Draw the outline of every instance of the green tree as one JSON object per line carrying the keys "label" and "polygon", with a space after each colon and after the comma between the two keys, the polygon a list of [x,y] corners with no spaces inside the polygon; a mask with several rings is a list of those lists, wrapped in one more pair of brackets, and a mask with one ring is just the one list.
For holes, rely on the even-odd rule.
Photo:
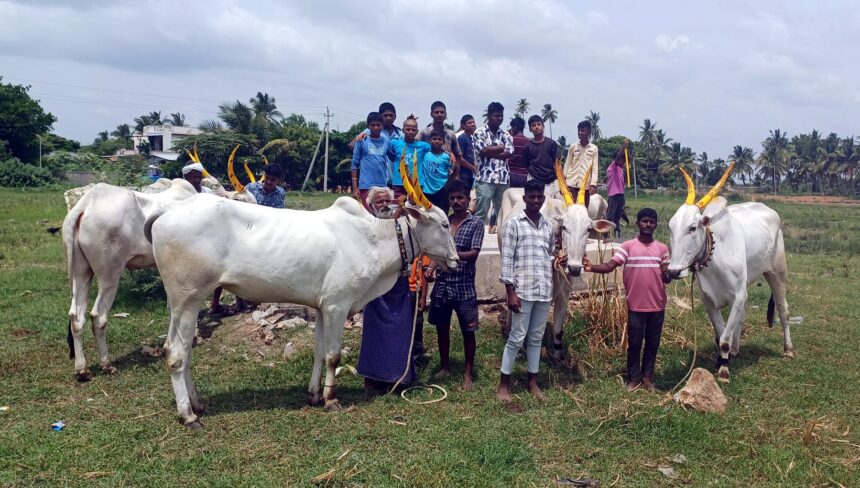
{"label": "green tree", "polygon": [[130,148],[131,144],[131,128],[128,124],[124,123],[117,126],[115,130],[111,132],[111,136],[121,140],[126,144],[125,148]]}
{"label": "green tree", "polygon": [[525,118],[525,117],[529,110],[530,106],[529,102],[524,98],[517,100],[514,115]]}
{"label": "green tree", "polygon": [[208,119],[210,120],[205,120],[198,125],[198,128],[204,132],[208,133],[212,133],[223,132],[225,129],[224,125],[220,121],[214,120]]}
{"label": "green tree", "polygon": [[275,98],[266,93],[258,92],[255,97],[250,99],[250,104],[256,117],[259,117],[269,122],[274,122],[277,118],[281,118],[282,114],[277,110]]}
{"label": "green tree", "polygon": [[162,125],[162,117],[160,111],[151,111],[150,113],[139,116],[134,118],[135,126],[135,131],[142,132],[144,127],[150,125]]}
{"label": "green tree", "polygon": [[233,103],[226,103],[219,105],[218,112],[218,116],[229,130],[239,134],[249,135],[253,133],[255,115],[252,109],[248,106],[237,100]]}
{"label": "green tree", "polygon": [[778,191],[779,183],[788,166],[789,156],[789,143],[786,134],[779,129],[769,130],[770,134],[762,144],[763,150],[758,158],[759,172],[763,177],[770,180],[775,195]]}
{"label": "green tree", "polygon": [[39,156],[39,141],[38,136],[49,131],[57,119],[50,113],[44,111],[37,100],[32,99],[29,94],[30,86],[7,84],[3,84],[0,76],[0,153],[4,152],[2,148],[11,155],[23,161],[28,162],[36,161]]}
{"label": "green tree", "polygon": [[592,126],[591,137],[591,141],[595,142],[601,139],[602,135],[599,125],[600,118],[600,114],[591,110],[590,113],[584,119],[590,122]]}
{"label": "green tree", "polygon": [[735,166],[733,171],[734,175],[739,176],[743,184],[747,185],[747,178],[753,173],[754,155],[752,148],[735,145],[732,152],[728,159],[734,162]]}
{"label": "green tree", "polygon": [[706,179],[709,173],[711,163],[708,156],[707,152],[703,152],[697,157],[698,163],[695,176],[697,188],[699,184],[699,178]]}
{"label": "green tree", "polygon": [[550,138],[552,138],[552,125],[557,121],[558,115],[557,110],[553,109],[552,104],[546,103],[543,107],[541,113],[541,117],[545,120],[543,121],[549,125],[550,133]]}
{"label": "green tree", "polygon": [[186,126],[186,120],[184,114],[178,112],[175,113],[171,113],[169,117],[163,120],[163,123],[175,126]]}

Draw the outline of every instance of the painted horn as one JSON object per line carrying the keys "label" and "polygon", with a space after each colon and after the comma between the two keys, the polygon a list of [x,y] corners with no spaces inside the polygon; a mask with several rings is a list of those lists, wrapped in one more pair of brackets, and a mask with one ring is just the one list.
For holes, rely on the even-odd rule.
{"label": "painted horn", "polygon": [[696,205],[702,211],[718,194],[724,185],[733,169],[735,162],[732,162],[718,182],[714,186],[705,196],[696,203]]}
{"label": "painted horn", "polygon": [[404,148],[402,152],[399,166],[399,170],[405,191],[409,200],[416,202],[417,198],[416,198],[414,189],[411,183],[410,177],[406,165],[405,161],[406,149]]}
{"label": "painted horn", "polygon": [[[202,166],[197,148],[196,143],[193,147],[193,153],[185,149],[185,151],[189,157],[190,160],[195,163],[200,163]],[[212,175],[204,168],[202,174],[205,179]]]}
{"label": "painted horn", "polygon": [[413,153],[413,167],[411,184],[416,197],[416,201],[427,209],[431,209],[432,204],[424,193],[420,185],[418,174],[417,149]]}
{"label": "painted horn", "polygon": [[561,164],[560,159],[556,159],[554,167],[559,187],[559,190],[565,202],[568,207],[574,204],[574,201],[569,189],[568,189]]}
{"label": "painted horn", "polygon": [[[268,159],[267,159],[265,155],[261,154],[261,156],[264,162],[264,166],[268,166],[270,164]],[[265,172],[264,172],[259,181],[261,182],[265,181]]]}
{"label": "painted horn", "polygon": [[683,175],[686,182],[687,188],[687,196],[684,205],[694,205],[695,201],[695,197],[696,191],[694,183],[689,174],[685,170],[684,168],[679,166],[678,170],[679,169]]}
{"label": "painted horn", "polygon": [[247,161],[243,161],[243,166],[247,175],[248,176],[251,183],[255,183],[256,179],[253,173],[249,168]]}
{"label": "painted horn", "polygon": [[228,177],[236,192],[242,192],[244,189],[244,185],[242,185],[236,176],[234,168],[234,160],[236,153],[241,145],[237,145],[232,151],[228,159],[227,169]]}
{"label": "painted horn", "polygon": [[577,197],[576,203],[585,206],[585,197],[587,189],[587,185],[592,171],[594,163],[592,162],[586,172],[583,178],[582,184],[580,186],[579,191]]}

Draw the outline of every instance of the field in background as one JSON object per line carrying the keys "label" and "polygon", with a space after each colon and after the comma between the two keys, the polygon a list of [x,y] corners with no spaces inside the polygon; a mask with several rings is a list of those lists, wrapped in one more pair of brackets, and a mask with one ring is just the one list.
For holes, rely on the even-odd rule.
{"label": "field in background", "polygon": [[[128,319],[111,318],[108,335],[111,354],[120,373],[110,377],[98,374],[90,384],[75,384],[65,342],[68,292],[60,238],[44,231],[61,222],[65,212],[60,192],[0,190],[0,399],[10,409],[0,413],[0,485],[77,485],[310,486],[314,477],[327,473],[325,486],[551,486],[557,477],[588,477],[602,480],[602,486],[856,486],[860,480],[860,425],[856,413],[860,400],[860,314],[856,256],[860,247],[860,219],[856,207],[771,202],[783,218],[789,253],[791,315],[804,317],[792,330],[798,359],[782,359],[781,330],[764,324],[768,287],[753,285],[741,356],[732,364],[733,382],[725,388],[730,408],[721,417],[685,411],[661,395],[623,392],[620,381],[625,359],[620,355],[588,362],[584,379],[563,367],[542,363],[541,381],[547,389],[547,401],[539,404],[523,393],[522,380],[515,384],[519,409],[505,409],[492,398],[503,344],[494,321],[484,320],[479,336],[477,391],[465,394],[457,384],[463,352],[453,332],[455,377],[443,384],[451,395],[443,402],[426,406],[410,405],[398,397],[364,399],[360,377],[339,376],[339,397],[349,410],[335,415],[304,405],[312,352],[305,347],[288,360],[260,354],[249,342],[234,339],[229,322],[215,329],[211,340],[194,349],[193,374],[208,411],[203,432],[189,432],[176,422],[172,390],[162,361],[140,354],[140,344],[155,344],[166,329],[166,309],[162,301],[142,299],[121,289],[113,312],[129,312]],[[687,372],[695,328],[699,365],[712,370],[712,333],[699,302],[693,315],[678,307],[670,308],[658,363],[658,386],[670,389]],[[667,239],[665,223],[680,203],[680,197],[651,197],[628,201],[633,215],[643,205],[655,207],[662,218],[657,238]],[[288,198],[289,207],[311,209],[328,205],[331,195],[292,194]],[[360,328],[345,332],[348,365],[357,362]],[[284,333],[277,341],[306,344],[311,332],[305,328]],[[97,355],[91,333],[86,331],[86,354],[93,366]],[[657,465],[672,465],[679,479],[671,480],[658,472]],[[68,424],[63,432],[52,432],[49,424],[62,418]],[[674,284],[669,293],[684,297],[683,284]],[[688,458],[683,465],[669,461],[677,453]],[[436,343],[433,328],[427,328],[427,345]],[[437,364],[435,359],[423,375],[427,380]],[[524,366],[518,363],[516,378],[524,377]]]}

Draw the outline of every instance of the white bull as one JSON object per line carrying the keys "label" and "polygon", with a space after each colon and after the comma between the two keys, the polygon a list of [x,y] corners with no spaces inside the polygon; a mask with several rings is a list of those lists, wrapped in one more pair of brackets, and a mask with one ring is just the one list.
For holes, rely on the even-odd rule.
{"label": "white bull", "polygon": [[[584,204],[584,193],[579,194],[576,204],[567,205],[565,200],[547,197],[545,203],[541,209],[541,214],[553,225],[553,232],[562,249],[568,255],[568,264],[566,270],[555,270],[553,277],[552,311],[553,319],[553,356],[557,359],[563,358],[563,326],[567,317],[572,286],[571,278],[581,275],[582,263],[590,231],[604,233],[612,231],[616,225],[606,220],[592,220]],[[499,219],[498,244],[501,255],[504,228],[508,220],[524,209],[524,190],[520,188],[511,188],[504,192]],[[548,185],[547,191],[551,196],[555,185]],[[588,185],[582,185],[583,190]]]}
{"label": "white bull", "polygon": [[92,328],[97,344],[101,369],[107,373],[116,372],[109,359],[106,338],[107,319],[115,297],[121,272],[124,268],[132,269],[153,268],[155,264],[151,244],[144,239],[143,226],[149,216],[197,193],[192,185],[185,180],[175,179],[162,191],[155,193],[139,193],[125,188],[104,184],[97,184],[84,195],[67,214],[63,223],[62,232],[71,289],[70,317],[68,338],[71,358],[75,360],[75,373],[79,381],[88,381],[92,376],[85,361],[82,338],[85,324],[88,293],[93,276],[98,280],[98,293],[91,312]]}
{"label": "white bull", "polygon": [[[310,403],[317,404],[324,400],[326,410],[339,409],[335,394],[335,370],[340,360],[343,324],[348,315],[358,312],[370,301],[391,289],[402,270],[402,259],[409,261],[421,250],[446,270],[457,267],[457,254],[445,214],[437,208],[407,207],[404,215],[395,220],[375,219],[351,198],[341,197],[329,208],[317,211],[281,210],[258,206],[247,206],[205,195],[199,195],[148,221],[146,228],[167,293],[170,310],[170,326],[165,346],[167,362],[181,422],[190,428],[200,428],[197,415],[203,410],[190,375],[191,349],[198,312],[207,296],[218,286],[252,301],[298,303],[317,309],[314,363],[309,387]],[[401,228],[406,256],[402,256],[396,229]],[[322,396],[319,389],[323,362],[327,367]],[[218,221],[219,227],[213,230],[209,223]]]}
{"label": "white bull", "polygon": [[[764,275],[771,290],[767,316],[769,326],[773,325],[774,305],[778,311],[784,334],[784,356],[795,357],[790,335],[786,297],[787,287],[787,269],[783,235],[778,214],[763,204],[751,202],[727,206],[724,198],[716,196],[731,171],[731,165],[722,178],[707,195],[695,203],[695,187],[689,176],[684,172],[688,187],[687,201],[677,211],[669,222],[671,257],[669,268],[670,276],[677,277],[682,270],[693,269],[696,273],[704,304],[713,327],[718,348],[719,380],[727,383],[730,377],[728,365],[730,355],[738,355],[742,328],[746,312],[747,286]],[[730,305],[728,320],[724,322],[720,310]]]}

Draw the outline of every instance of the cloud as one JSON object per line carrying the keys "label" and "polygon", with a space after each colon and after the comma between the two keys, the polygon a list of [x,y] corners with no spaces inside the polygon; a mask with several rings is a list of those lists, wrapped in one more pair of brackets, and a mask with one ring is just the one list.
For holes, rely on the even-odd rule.
{"label": "cloud", "polygon": [[677,50],[690,43],[691,41],[689,37],[683,34],[673,37],[664,34],[660,34],[655,38],[654,42],[658,49],[670,53]]}

